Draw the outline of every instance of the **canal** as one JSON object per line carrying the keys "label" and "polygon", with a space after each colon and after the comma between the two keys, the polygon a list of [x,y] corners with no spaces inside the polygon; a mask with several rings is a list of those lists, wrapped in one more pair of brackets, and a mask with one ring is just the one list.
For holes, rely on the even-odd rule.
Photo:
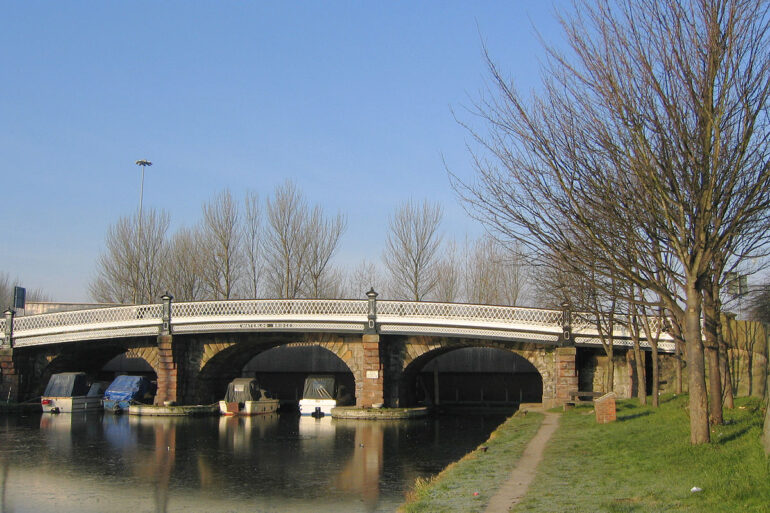
{"label": "canal", "polygon": [[284,414],[250,417],[162,418],[92,414],[0,416],[0,511],[17,513],[112,512],[249,512],[253,513],[306,512],[393,512],[417,477],[430,477],[480,444],[504,420],[504,416],[440,416],[408,421],[349,421]]}

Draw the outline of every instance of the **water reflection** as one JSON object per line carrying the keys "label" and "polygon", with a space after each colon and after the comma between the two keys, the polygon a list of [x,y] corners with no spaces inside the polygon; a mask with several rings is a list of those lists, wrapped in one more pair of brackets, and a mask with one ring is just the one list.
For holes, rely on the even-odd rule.
{"label": "water reflection", "polygon": [[345,491],[360,494],[368,511],[373,511],[378,501],[380,492],[379,487],[383,465],[384,425],[378,421],[358,421],[354,424],[349,421],[340,421],[340,427],[354,430],[355,436],[354,451],[352,456],[341,472],[337,476],[335,480],[336,487]]}
{"label": "water reflection", "polygon": [[428,419],[405,422],[349,421],[273,414],[253,417],[190,418],[165,418],[80,414],[6,419],[0,425],[0,498],[3,512],[60,512],[63,498],[68,508],[86,512],[121,510],[192,513],[201,511],[300,512],[394,511],[415,478],[435,473],[483,441],[502,419],[477,417]]}

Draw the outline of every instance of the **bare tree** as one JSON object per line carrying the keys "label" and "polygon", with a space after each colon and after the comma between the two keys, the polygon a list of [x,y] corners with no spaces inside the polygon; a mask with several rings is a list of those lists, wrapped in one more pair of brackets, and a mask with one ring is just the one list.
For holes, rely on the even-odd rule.
{"label": "bare tree", "polygon": [[348,278],[348,283],[345,295],[349,298],[361,298],[368,290],[373,289],[381,293],[385,284],[380,272],[377,268],[376,264],[364,258],[354,267]]}
{"label": "bare tree", "polygon": [[[660,297],[668,309],[681,323],[686,347],[689,384],[691,443],[709,442],[709,430],[703,344],[701,334],[702,291],[715,255],[728,245],[736,256],[751,256],[763,251],[770,207],[768,156],[770,132],[766,118],[770,95],[767,4],[758,0],[700,0],[686,3],[670,0],[580,1],[573,17],[561,20],[572,52],[568,57],[552,50],[543,92],[530,102],[505,80],[489,59],[497,92],[495,99],[479,104],[480,114],[489,121],[489,136],[477,137],[492,158],[476,157],[479,183],[457,189],[471,202],[479,216],[511,238],[528,245],[535,252],[545,246],[561,253],[565,262],[596,259],[604,264],[600,267]],[[664,269],[675,289],[663,288],[655,274],[662,268],[655,245],[676,259],[676,266]],[[617,253],[617,246],[632,250]]]}
{"label": "bare tree", "polygon": [[462,277],[463,271],[461,265],[461,257],[458,253],[457,244],[453,239],[444,246],[444,254],[438,264],[437,279],[436,289],[433,295],[437,301],[446,302],[454,302],[460,300],[462,292]]}
{"label": "bare tree", "polygon": [[523,263],[518,249],[518,245],[515,241],[508,246],[503,244],[488,233],[467,246],[465,254],[465,296],[469,302],[481,304],[503,304],[516,306],[524,289],[524,280]]}
{"label": "bare tree", "polygon": [[262,207],[257,194],[253,192],[248,192],[245,199],[244,210],[244,218],[242,239],[244,244],[244,255],[246,264],[245,297],[259,298],[260,284],[262,277],[264,261],[264,243],[263,239],[264,233],[262,215]]}
{"label": "bare tree", "polygon": [[304,231],[307,238],[307,257],[306,261],[307,283],[306,295],[312,298],[333,297],[341,291],[340,282],[338,275],[331,280],[329,264],[339,245],[340,240],[347,226],[346,218],[340,212],[334,218],[327,218],[320,206],[314,206],[308,220],[308,224]]}
{"label": "bare tree", "polygon": [[271,294],[281,298],[294,298],[300,296],[305,279],[305,268],[308,255],[308,209],[306,201],[293,182],[287,181],[276,188],[273,198],[267,199],[267,232],[265,236],[268,286]]}
{"label": "bare tree", "polygon": [[238,208],[229,190],[224,190],[202,207],[203,219],[200,229],[201,249],[201,267],[207,291],[212,299],[230,299],[237,289],[238,282],[242,273],[242,260],[240,217]]}
{"label": "bare tree", "polygon": [[89,286],[90,295],[97,301],[120,303],[154,303],[163,292],[163,263],[165,259],[166,235],[170,220],[168,213],[149,208],[143,214],[140,228],[137,216],[120,218],[115,224],[109,227],[105,241],[105,252],[99,256],[96,266],[96,276]]}
{"label": "bare tree", "polygon": [[193,301],[205,299],[205,294],[201,261],[199,251],[199,241],[200,235],[197,231],[186,228],[181,228],[171,237],[167,254],[167,260],[164,267],[164,286],[166,290],[172,291],[177,301]]}
{"label": "bare tree", "polygon": [[389,218],[389,227],[383,259],[385,266],[389,272],[394,295],[398,298],[419,301],[429,296],[438,284],[438,267],[442,237],[439,230],[443,214],[441,206],[426,200],[419,205],[410,200],[401,204]]}

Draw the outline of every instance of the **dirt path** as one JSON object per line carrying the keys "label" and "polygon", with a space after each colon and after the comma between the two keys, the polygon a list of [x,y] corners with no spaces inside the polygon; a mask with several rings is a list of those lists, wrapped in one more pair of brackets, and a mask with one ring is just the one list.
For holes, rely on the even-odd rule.
{"label": "dirt path", "polygon": [[492,498],[484,513],[506,513],[523,498],[536,474],[537,467],[542,459],[545,446],[558,426],[559,414],[544,412],[545,418],[539,430],[526,447],[516,467],[511,474],[510,478],[506,481]]}

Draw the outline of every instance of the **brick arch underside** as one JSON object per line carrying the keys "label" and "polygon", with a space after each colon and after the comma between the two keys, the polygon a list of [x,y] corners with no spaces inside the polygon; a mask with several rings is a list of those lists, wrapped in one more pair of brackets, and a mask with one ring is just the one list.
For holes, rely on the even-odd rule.
{"label": "brick arch underside", "polygon": [[414,403],[414,388],[413,384],[417,375],[426,364],[437,357],[457,349],[466,348],[494,348],[514,353],[529,362],[539,374],[542,380],[542,396],[544,400],[555,395],[553,357],[551,348],[528,343],[518,342],[499,341],[482,339],[416,336],[406,338],[404,345],[401,374],[399,382],[401,404],[410,405]]}
{"label": "brick arch underside", "polygon": [[105,364],[115,357],[124,353],[131,358],[142,358],[152,367],[154,372],[158,375],[159,354],[154,338],[150,339],[114,339],[63,344],[59,346],[45,346],[42,351],[38,350],[27,356],[30,374],[35,377],[31,380],[29,394],[37,396],[42,394],[52,374],[64,372],[84,372],[93,380]]}
{"label": "brick arch underside", "polygon": [[326,349],[343,361],[353,374],[358,392],[361,372],[358,355],[360,351],[360,337],[328,333],[309,333],[255,334],[225,334],[203,337],[196,337],[188,343],[188,350],[193,349],[187,360],[197,376],[190,389],[185,391],[184,400],[190,403],[209,404],[216,402],[223,397],[227,386],[233,379],[241,376],[242,370],[252,358],[265,351],[282,346],[300,347],[305,346],[317,346]]}

